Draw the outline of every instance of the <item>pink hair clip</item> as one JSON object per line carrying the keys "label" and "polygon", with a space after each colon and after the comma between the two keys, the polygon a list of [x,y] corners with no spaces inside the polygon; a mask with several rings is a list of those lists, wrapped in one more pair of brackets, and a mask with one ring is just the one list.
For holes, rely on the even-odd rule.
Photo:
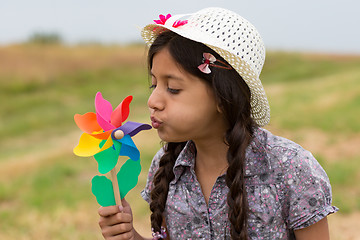
{"label": "pink hair clip", "polygon": [[[161,229],[161,233],[157,232],[153,232],[152,235],[153,236],[152,240],[156,240],[165,239],[167,237],[166,230],[162,225]],[[153,228],[152,231],[154,231]]]}
{"label": "pink hair clip", "polygon": [[[206,74],[212,73],[209,67],[210,66],[226,69],[231,69],[231,66],[224,62],[220,60],[217,60],[212,54],[208,53],[203,53],[203,63],[198,66],[198,69],[202,72]],[[218,62],[224,65],[225,66],[220,66],[222,65],[215,64],[215,62]]]}
{"label": "pink hair clip", "polygon": [[152,20],[156,23],[159,24],[164,25],[168,19],[173,15],[169,14],[168,14],[165,16],[161,14],[159,16],[160,20]]}
{"label": "pink hair clip", "polygon": [[212,54],[208,53],[203,53],[203,62],[202,64],[198,66],[198,69],[204,73],[207,74],[211,73],[211,71],[209,67],[209,64],[215,63],[216,59]]}

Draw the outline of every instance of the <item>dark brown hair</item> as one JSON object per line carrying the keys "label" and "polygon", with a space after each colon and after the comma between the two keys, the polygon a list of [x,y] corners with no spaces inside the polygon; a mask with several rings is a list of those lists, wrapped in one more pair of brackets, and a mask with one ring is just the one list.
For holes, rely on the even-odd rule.
{"label": "dark brown hair", "polygon": [[[228,216],[231,226],[231,235],[232,239],[247,239],[247,223],[248,207],[244,173],[245,163],[245,151],[252,138],[253,130],[256,125],[251,117],[250,96],[250,90],[239,74],[233,69],[229,70],[215,67],[210,67],[212,72],[209,74],[204,74],[196,67],[202,63],[204,51],[210,53],[222,61],[227,62],[215,52],[204,44],[190,40],[172,32],[168,31],[159,35],[151,46],[148,53],[148,66],[151,71],[154,55],[166,47],[174,59],[184,70],[202,79],[211,86],[215,94],[217,102],[227,122],[228,129],[224,136],[224,141],[229,147],[227,155],[227,160],[229,165],[226,174],[226,181],[229,191],[227,198],[228,208]],[[185,142],[177,143],[168,142],[165,146],[165,152],[160,160],[159,167],[154,177],[153,184],[153,188],[150,195],[151,225],[155,232],[160,231],[170,182],[174,177],[173,169],[176,159],[185,145]]]}

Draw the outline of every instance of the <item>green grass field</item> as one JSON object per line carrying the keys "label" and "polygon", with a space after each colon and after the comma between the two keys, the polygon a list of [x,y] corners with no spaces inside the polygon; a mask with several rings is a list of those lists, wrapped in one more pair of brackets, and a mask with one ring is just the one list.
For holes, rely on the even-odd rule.
{"label": "green grass field", "polygon": [[[0,239],[67,239],[102,239],[98,225],[97,204],[91,192],[90,180],[97,172],[97,164],[93,158],[81,158],[73,155],[72,148],[77,145],[81,132],[73,121],[73,114],[94,111],[94,98],[97,91],[101,91],[104,97],[116,106],[128,94],[134,95],[129,120],[149,123],[146,102],[149,94],[145,46],[78,46],[74,47],[56,46],[20,45],[0,48],[0,226]],[[342,211],[330,217],[332,239],[354,239],[360,232],[355,227],[348,230],[340,230],[344,220],[351,219],[349,226],[360,216],[360,124],[360,56],[347,56],[269,52],[261,77],[270,102],[272,119],[267,128],[276,134],[284,136],[299,143],[312,152],[328,173],[333,189],[333,201]],[[134,139],[141,152],[142,171],[138,186],[128,194],[127,199],[132,205],[136,226],[142,233],[149,233],[148,207],[139,194],[145,183],[148,168],[152,157],[161,144],[154,130],[139,133]]]}

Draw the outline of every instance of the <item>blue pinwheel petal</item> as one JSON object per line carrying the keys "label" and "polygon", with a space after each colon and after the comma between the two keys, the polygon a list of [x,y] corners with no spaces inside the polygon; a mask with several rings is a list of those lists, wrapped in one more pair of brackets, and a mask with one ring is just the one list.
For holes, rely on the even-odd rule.
{"label": "blue pinwheel petal", "polygon": [[135,144],[130,136],[131,135],[126,135],[121,139],[119,140],[115,139],[112,141],[116,142],[116,141],[121,143],[121,147],[119,155],[122,156],[127,156],[131,159],[135,161],[139,160],[140,158],[140,153]]}

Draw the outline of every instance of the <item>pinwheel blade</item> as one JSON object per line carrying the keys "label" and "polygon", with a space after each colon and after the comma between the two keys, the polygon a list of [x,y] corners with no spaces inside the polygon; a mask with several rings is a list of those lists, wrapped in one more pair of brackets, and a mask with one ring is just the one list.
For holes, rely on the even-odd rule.
{"label": "pinwheel blade", "polygon": [[74,119],[77,126],[83,131],[89,134],[91,134],[94,132],[98,132],[102,130],[96,119],[96,114],[92,112],[89,112],[82,115],[80,114],[75,114]]}
{"label": "pinwheel blade", "polygon": [[128,118],[129,114],[130,111],[129,106],[133,98],[132,96],[129,96],[124,99],[112,113],[111,116],[111,123],[116,127],[120,127],[123,121],[124,122]]}
{"label": "pinwheel blade", "polygon": [[122,200],[126,195],[127,193],[137,185],[138,181],[138,176],[140,175],[141,169],[140,161],[134,161],[130,159],[128,159],[122,166],[120,170],[117,175],[117,176],[119,187],[121,198]]}
{"label": "pinwheel blade", "polygon": [[119,142],[123,145],[121,145],[121,149],[119,155],[122,156],[127,156],[131,159],[135,161],[139,160],[140,158],[140,153],[130,136],[131,135],[125,135],[122,139],[113,141],[115,142]]}
{"label": "pinwheel blade", "polygon": [[95,196],[97,201],[100,205],[104,207],[111,206],[115,205],[115,200],[114,193],[111,180],[104,176],[98,176],[98,175],[92,178],[92,192]]}
{"label": "pinwheel blade", "polygon": [[111,121],[111,115],[113,110],[112,107],[111,103],[106,100],[103,98],[101,93],[99,92],[98,92],[95,97],[95,105],[97,120],[98,124],[101,126],[104,131],[107,131],[116,128],[110,123]]}
{"label": "pinwheel blade", "polygon": [[87,157],[92,156],[100,151],[99,145],[102,140],[98,139],[97,139],[86,133],[83,133],[80,138],[79,143],[73,150],[74,154],[78,156],[85,157]]}
{"label": "pinwheel blade", "polygon": [[[118,159],[119,153],[120,155],[121,144],[120,142],[114,141],[112,146],[111,147],[99,152],[93,156],[98,163],[98,170],[101,174],[105,174],[107,173],[116,166]],[[105,141],[103,141],[104,143],[105,145]],[[102,147],[101,144],[100,147]]]}
{"label": "pinwheel blade", "polygon": [[115,131],[119,129],[123,131],[125,135],[130,135],[131,137],[135,135],[139,132],[143,130],[148,130],[152,128],[150,125],[136,122],[129,121],[127,122],[118,128],[113,131]]}

